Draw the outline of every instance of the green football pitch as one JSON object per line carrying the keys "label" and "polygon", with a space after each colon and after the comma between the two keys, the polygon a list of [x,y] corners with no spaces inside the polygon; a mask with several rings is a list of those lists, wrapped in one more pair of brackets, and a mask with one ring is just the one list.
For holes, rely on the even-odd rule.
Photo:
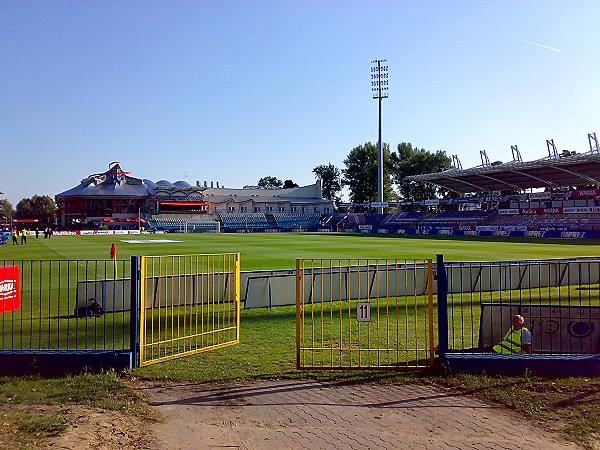
{"label": "green football pitch", "polygon": [[[394,237],[336,234],[265,233],[247,234],[204,234],[176,234],[113,236],[55,236],[50,239],[29,238],[26,246],[14,246],[10,244],[0,247],[0,259],[9,260],[33,259],[40,260],[85,259],[89,260],[108,259],[111,244],[116,242],[118,259],[127,259],[133,255],[172,255],[241,252],[241,270],[272,269],[286,269],[295,267],[295,258],[391,258],[412,259],[435,258],[435,254],[442,253],[447,261],[476,261],[556,258],[582,256],[600,256],[600,242],[583,240],[503,239],[499,238],[479,239],[470,238]],[[150,241],[163,239],[177,241],[165,243],[128,243],[123,241]]]}
{"label": "green football pitch", "polygon": [[[435,259],[435,254],[442,253],[447,261],[477,261],[557,258],[600,255],[600,241],[487,238],[489,239],[354,235],[326,233],[258,233],[254,234],[188,234],[93,236],[55,236],[50,239],[30,238],[25,246],[0,245],[0,265],[12,265],[11,260],[22,267],[22,309],[0,315],[1,348],[39,348],[126,348],[128,344],[129,312],[108,314],[98,319],[66,319],[74,310],[76,282],[84,279],[123,278],[128,277],[128,264],[119,263],[116,272],[108,261],[111,244],[116,243],[118,260],[128,260],[131,255],[177,255],[240,252],[242,271],[262,269],[294,269],[296,258],[346,258]],[[243,309],[241,315],[241,345],[171,361],[136,370],[140,376],[206,380],[264,377],[295,376],[295,306],[285,306],[271,309]],[[469,337],[477,335],[477,328],[471,324],[471,317],[479,318],[478,306],[468,302],[468,321],[460,324]],[[69,264],[35,262],[73,260]],[[169,239],[176,242],[151,242]]]}

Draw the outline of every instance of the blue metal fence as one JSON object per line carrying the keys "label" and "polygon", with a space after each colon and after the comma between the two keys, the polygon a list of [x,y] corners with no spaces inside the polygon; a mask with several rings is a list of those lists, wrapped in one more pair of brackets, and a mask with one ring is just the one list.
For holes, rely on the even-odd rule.
{"label": "blue metal fence", "polygon": [[[586,258],[518,261],[470,262],[444,262],[443,255],[438,255],[437,265],[438,327],[439,338],[438,353],[443,363],[452,369],[479,372],[483,371],[508,373],[529,370],[541,374],[567,374],[600,373],[600,259]],[[515,315],[521,315],[531,336],[531,348],[518,346],[509,351],[499,352],[497,346],[513,328],[511,321]]]}
{"label": "blue metal fence", "polygon": [[[129,283],[132,279],[137,280],[137,257],[127,260],[0,260],[0,265],[9,276],[0,290],[0,312],[0,367],[0,371],[6,373],[17,373],[47,366],[68,371],[68,366],[104,367],[131,367],[135,365],[137,305],[137,283]],[[89,287],[96,285],[89,281],[100,281],[112,291],[110,297],[123,299],[123,307],[117,312],[106,308],[106,299]],[[20,298],[17,305],[14,298],[9,301],[11,293],[17,291]]]}

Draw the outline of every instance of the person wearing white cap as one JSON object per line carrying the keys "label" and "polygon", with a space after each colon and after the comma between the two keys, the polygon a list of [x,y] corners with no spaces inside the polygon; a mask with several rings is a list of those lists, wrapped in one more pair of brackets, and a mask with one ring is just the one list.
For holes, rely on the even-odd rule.
{"label": "person wearing white cap", "polygon": [[493,347],[493,351],[499,354],[532,353],[532,337],[531,333],[524,325],[525,319],[520,315],[515,315],[512,319],[512,325],[510,329],[506,334],[500,343]]}

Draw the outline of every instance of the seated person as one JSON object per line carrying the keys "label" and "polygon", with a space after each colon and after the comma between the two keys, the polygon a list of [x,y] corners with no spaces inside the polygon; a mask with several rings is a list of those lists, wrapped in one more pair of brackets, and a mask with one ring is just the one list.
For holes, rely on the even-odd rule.
{"label": "seated person", "polygon": [[520,315],[515,315],[512,319],[512,325],[510,329],[506,334],[500,343],[493,347],[493,352],[500,354],[519,354],[523,353],[530,354],[532,353],[532,337],[531,333],[524,325],[525,319]]}

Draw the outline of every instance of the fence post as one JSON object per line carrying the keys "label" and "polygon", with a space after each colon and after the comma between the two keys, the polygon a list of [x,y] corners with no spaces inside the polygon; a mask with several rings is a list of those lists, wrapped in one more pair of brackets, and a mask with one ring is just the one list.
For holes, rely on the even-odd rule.
{"label": "fence post", "polygon": [[303,298],[301,299],[301,285],[303,282],[302,278],[303,272],[301,268],[301,259],[297,258],[296,261],[296,369],[300,371],[300,316],[301,300],[304,302]]}
{"label": "fence post", "polygon": [[139,256],[131,256],[131,266],[130,270],[131,274],[130,279],[131,284],[130,289],[130,348],[132,355],[132,368],[135,368],[139,366],[138,362],[139,356],[139,337],[138,333],[139,327],[139,318],[138,314],[139,304]]}
{"label": "fence post", "polygon": [[446,354],[448,350],[448,305],[447,301],[448,285],[447,275],[442,254],[437,254],[436,268],[437,276],[437,297],[438,317],[438,340],[439,338],[438,352],[442,365],[446,368]]}

